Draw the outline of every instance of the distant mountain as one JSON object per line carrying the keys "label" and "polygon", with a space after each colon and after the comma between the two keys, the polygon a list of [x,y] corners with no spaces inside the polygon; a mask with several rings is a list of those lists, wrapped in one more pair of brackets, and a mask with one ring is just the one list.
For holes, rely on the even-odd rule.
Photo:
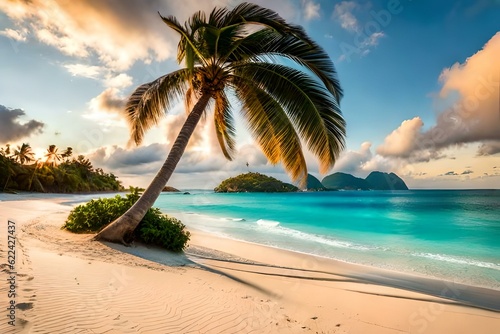
{"label": "distant mountain", "polygon": [[298,191],[298,188],[290,184],[282,182],[274,178],[258,173],[249,172],[249,173],[238,175],[238,176],[229,178],[221,182],[222,183],[213,190],[218,193],[237,192],[293,192]]}
{"label": "distant mountain", "polygon": [[353,176],[353,175],[345,173],[338,172],[327,176],[322,180],[322,184],[328,189],[347,190],[369,190],[370,186],[366,180],[359,178]]}
{"label": "distant mountain", "polygon": [[327,176],[322,180],[322,184],[328,189],[345,190],[408,190],[408,188],[403,180],[394,173],[387,173],[375,171],[370,173],[366,179],[359,178],[349,174],[338,172]]}
{"label": "distant mountain", "polygon": [[308,191],[323,191],[327,190],[324,186],[317,178],[310,174],[308,174],[307,179],[307,187],[306,187]]}
{"label": "distant mountain", "polygon": [[365,180],[371,185],[370,189],[379,190],[408,190],[408,188],[404,181],[400,177],[393,173],[389,173],[391,174],[375,171],[371,172]]}

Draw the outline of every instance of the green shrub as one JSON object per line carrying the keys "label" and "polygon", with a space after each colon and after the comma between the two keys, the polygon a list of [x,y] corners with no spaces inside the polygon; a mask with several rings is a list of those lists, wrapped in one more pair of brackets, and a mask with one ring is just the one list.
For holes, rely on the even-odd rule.
{"label": "green shrub", "polygon": [[180,251],[184,249],[190,237],[190,233],[188,231],[184,231],[185,225],[181,223],[181,221],[173,217],[169,217],[162,214],[158,208],[153,208],[148,211],[135,232],[135,235],[142,241],[148,244],[154,244],[168,249],[174,251]]}
{"label": "green shrub", "polygon": [[[63,228],[75,233],[93,233],[100,230],[127,211],[137,200],[140,196],[138,188],[130,187],[131,192],[124,197],[117,195],[113,198],[103,198],[96,200],[92,200],[85,204],[78,206],[71,211]],[[152,244],[157,245],[172,251],[181,251],[185,248],[191,234],[185,230],[185,225],[175,218],[163,215],[159,208],[150,208],[134,232],[134,238],[147,244]]]}

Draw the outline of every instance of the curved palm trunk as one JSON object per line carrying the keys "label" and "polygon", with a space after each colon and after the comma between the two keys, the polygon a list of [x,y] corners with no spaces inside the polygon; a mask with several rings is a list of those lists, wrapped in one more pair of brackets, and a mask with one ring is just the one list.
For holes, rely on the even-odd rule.
{"label": "curved palm trunk", "polygon": [[166,160],[152,182],[139,199],[128,211],[107,226],[95,236],[94,240],[104,240],[114,242],[119,242],[128,245],[127,241],[146,213],[153,205],[171,176],[175,168],[183,154],[188,142],[206,107],[211,97],[209,93],[204,93],[196,104],[186,120]]}

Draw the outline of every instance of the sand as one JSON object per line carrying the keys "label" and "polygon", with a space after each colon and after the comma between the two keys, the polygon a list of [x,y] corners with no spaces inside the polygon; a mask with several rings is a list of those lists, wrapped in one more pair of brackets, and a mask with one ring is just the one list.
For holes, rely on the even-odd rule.
{"label": "sand", "polygon": [[[36,199],[13,195],[2,195],[0,203],[0,243],[2,259],[0,291],[2,306],[0,333],[500,333],[500,292],[365,267],[223,238],[194,230],[190,246],[185,254],[175,254],[139,245],[131,248],[92,241],[92,235],[76,235],[60,229],[71,208],[61,204],[63,198]],[[15,327],[8,324],[9,293],[7,258],[7,219],[16,222],[16,294]]]}

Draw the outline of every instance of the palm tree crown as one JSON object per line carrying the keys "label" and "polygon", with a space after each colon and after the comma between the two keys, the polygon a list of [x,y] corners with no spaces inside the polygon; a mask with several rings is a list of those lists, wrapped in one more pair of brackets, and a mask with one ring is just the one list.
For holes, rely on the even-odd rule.
{"label": "palm tree crown", "polygon": [[[301,146],[301,137],[312,153],[319,157],[321,173],[327,172],[334,164],[337,156],[344,146],[345,124],[340,112],[339,103],[342,93],[333,64],[324,50],[307,36],[301,27],[288,24],[275,12],[253,4],[244,3],[231,10],[223,8],[214,9],[208,17],[202,12],[195,13],[183,26],[172,16],[160,18],[171,28],[180,34],[177,60],[185,63],[185,68],[163,76],[154,81],[138,87],[131,96],[126,107],[134,141],[138,144],[142,141],[145,131],[159,122],[165,111],[179,98],[184,98],[188,107],[206,93],[214,102],[214,120],[217,137],[223,153],[229,160],[235,155],[235,133],[233,109],[229,97],[235,97],[242,103],[241,113],[248,123],[249,129],[269,161],[274,164],[281,162],[294,180],[306,181],[307,169]],[[280,59],[290,59],[296,66],[287,66]]]}
{"label": "palm tree crown", "polygon": [[34,153],[30,145],[24,142],[21,146],[17,146],[13,154],[14,159],[21,164],[29,163],[30,162],[35,160],[34,157]]}
{"label": "palm tree crown", "polygon": [[57,149],[56,145],[50,145],[48,149],[47,148],[47,153],[45,153],[46,160],[45,162],[47,165],[54,166],[58,165],[61,160],[61,154],[58,153],[58,147]]}

